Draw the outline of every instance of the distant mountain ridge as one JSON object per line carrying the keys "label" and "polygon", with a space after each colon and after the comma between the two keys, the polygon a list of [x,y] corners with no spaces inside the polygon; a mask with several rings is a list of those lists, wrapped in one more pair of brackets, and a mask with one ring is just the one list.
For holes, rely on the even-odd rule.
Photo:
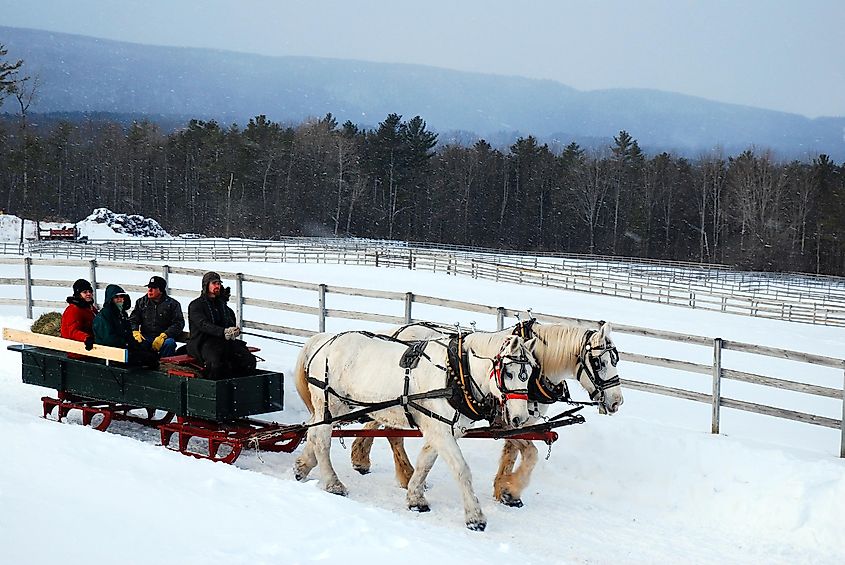
{"label": "distant mountain ridge", "polygon": [[[262,113],[275,121],[294,122],[331,112],[341,122],[348,120],[365,127],[374,127],[390,113],[423,117],[431,129],[441,132],[441,139],[471,139],[473,134],[495,142],[531,134],[551,143],[564,144],[574,140],[585,145],[604,144],[624,128],[647,150],[693,155],[720,147],[729,155],[753,146],[773,149],[782,157],[803,158],[825,152],[838,161],[845,160],[845,118],[808,118],[798,115],[716,102],[690,96],[653,90],[618,89],[583,92],[553,81],[463,72],[423,66],[305,57],[273,57],[207,49],[149,46],[60,33],[0,26],[0,43],[6,44],[9,59],[25,59],[27,73],[40,75],[41,87],[33,112],[98,112],[166,117],[185,116],[244,124],[250,118]],[[15,111],[7,101],[3,111]]]}

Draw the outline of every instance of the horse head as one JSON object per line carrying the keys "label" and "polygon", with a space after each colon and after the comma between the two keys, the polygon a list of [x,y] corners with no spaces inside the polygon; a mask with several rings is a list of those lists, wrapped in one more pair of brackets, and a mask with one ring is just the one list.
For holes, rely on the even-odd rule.
{"label": "horse head", "polygon": [[606,322],[600,322],[599,330],[589,330],[585,333],[583,345],[577,361],[577,379],[590,396],[591,400],[599,402],[599,408],[602,413],[615,413],[624,401],[622,396],[621,385],[617,365],[619,358],[618,352],[609,335],[611,330],[610,324]]}
{"label": "horse head", "polygon": [[526,341],[519,337],[511,335],[506,337],[498,353],[493,360],[493,366],[490,376],[490,391],[494,397],[498,399],[501,417],[504,424],[515,428],[525,424],[530,417],[528,402],[528,382],[538,364],[530,349],[534,346],[534,339]]}

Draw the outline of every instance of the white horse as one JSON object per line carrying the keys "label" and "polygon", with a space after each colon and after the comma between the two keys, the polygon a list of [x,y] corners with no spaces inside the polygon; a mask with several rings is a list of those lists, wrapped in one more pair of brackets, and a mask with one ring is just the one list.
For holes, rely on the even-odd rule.
{"label": "white horse", "polygon": [[[597,331],[564,324],[542,324],[530,320],[500,332],[476,332],[467,337],[486,335],[492,344],[504,336],[516,333],[530,340],[532,352],[540,365],[542,376],[534,382],[537,386],[531,392],[529,400],[532,418],[526,426],[540,421],[550,405],[568,393],[564,381],[567,376],[575,377],[593,401],[598,402],[600,413],[615,413],[624,402],[617,369],[618,353],[610,337],[610,324],[602,322]],[[537,448],[529,440],[505,439],[498,471],[494,480],[494,498],[507,506],[522,507],[521,493],[528,484],[538,456]],[[432,338],[447,335],[455,329],[444,325],[425,323],[416,323],[398,327],[384,333],[405,340]],[[397,480],[402,487],[406,486],[413,469],[404,447],[403,438],[388,438],[393,452]],[[368,473],[371,465],[369,456],[373,438],[360,437],[355,440],[351,452],[353,468],[364,474]],[[482,341],[476,341],[478,355],[490,355],[490,348],[485,348]],[[368,423],[365,428],[379,427],[377,423]],[[521,454],[522,462],[516,467],[517,458]]]}
{"label": "white horse", "polygon": [[332,419],[363,407],[374,420],[390,427],[417,426],[425,440],[416,467],[407,484],[407,504],[410,509],[423,512],[430,510],[424,495],[425,480],[439,453],[446,460],[462,491],[466,525],[471,530],[484,530],[486,521],[471,483],[471,472],[456,441],[474,419],[499,417],[510,426],[519,427],[529,420],[527,393],[529,380],[537,364],[525,342],[517,336],[496,337],[498,345],[490,356],[478,356],[469,341],[491,343],[493,339],[462,339],[457,348],[465,362],[449,365],[448,340],[421,341],[409,348],[406,344],[364,332],[348,332],[340,334],[317,334],[308,340],[298,358],[294,376],[297,390],[312,414],[305,447],[294,467],[296,480],[304,480],[317,464],[321,467],[323,488],[332,493],[345,495],[347,490],[334,471],[330,458]]}

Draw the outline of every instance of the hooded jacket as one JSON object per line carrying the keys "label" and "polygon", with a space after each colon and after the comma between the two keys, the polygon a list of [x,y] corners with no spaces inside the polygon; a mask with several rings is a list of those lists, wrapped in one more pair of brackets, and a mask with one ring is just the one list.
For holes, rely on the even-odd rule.
{"label": "hooded jacket", "polygon": [[217,338],[224,339],[224,329],[237,325],[235,312],[227,306],[226,302],[222,297],[210,298],[207,294],[208,284],[214,280],[219,280],[220,276],[213,272],[205,273],[202,282],[201,295],[189,304],[188,311],[190,338],[187,347],[190,354],[196,357],[204,343],[210,339]]}
{"label": "hooded jacket", "polygon": [[[130,303],[128,294],[118,285],[111,284],[106,287],[104,306],[93,320],[94,340],[96,344],[122,348],[127,348],[132,335],[131,327],[126,311]],[[124,310],[119,310],[112,300],[119,295],[124,295]]]}

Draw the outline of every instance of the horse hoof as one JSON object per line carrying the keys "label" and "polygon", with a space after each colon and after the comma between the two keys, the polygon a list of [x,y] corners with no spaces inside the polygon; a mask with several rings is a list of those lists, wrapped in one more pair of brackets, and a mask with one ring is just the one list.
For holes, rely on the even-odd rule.
{"label": "horse hoof", "polygon": [[426,504],[419,504],[417,505],[413,505],[409,506],[409,510],[421,513],[428,512],[430,511],[430,507]]}
{"label": "horse hoof", "polygon": [[366,467],[358,466],[353,466],[353,469],[362,475],[365,475],[370,473],[370,468]]}
{"label": "horse hoof", "polygon": [[336,484],[326,488],[325,490],[330,493],[341,496],[348,496],[348,491],[344,485],[340,484]]}
{"label": "horse hoof", "polygon": [[466,525],[469,530],[476,531],[484,531],[486,527],[486,522],[470,521]]}
{"label": "horse hoof", "polygon": [[514,498],[511,494],[506,492],[507,493],[503,493],[499,501],[504,505],[511,507],[519,508],[523,507],[523,501],[519,498]]}

